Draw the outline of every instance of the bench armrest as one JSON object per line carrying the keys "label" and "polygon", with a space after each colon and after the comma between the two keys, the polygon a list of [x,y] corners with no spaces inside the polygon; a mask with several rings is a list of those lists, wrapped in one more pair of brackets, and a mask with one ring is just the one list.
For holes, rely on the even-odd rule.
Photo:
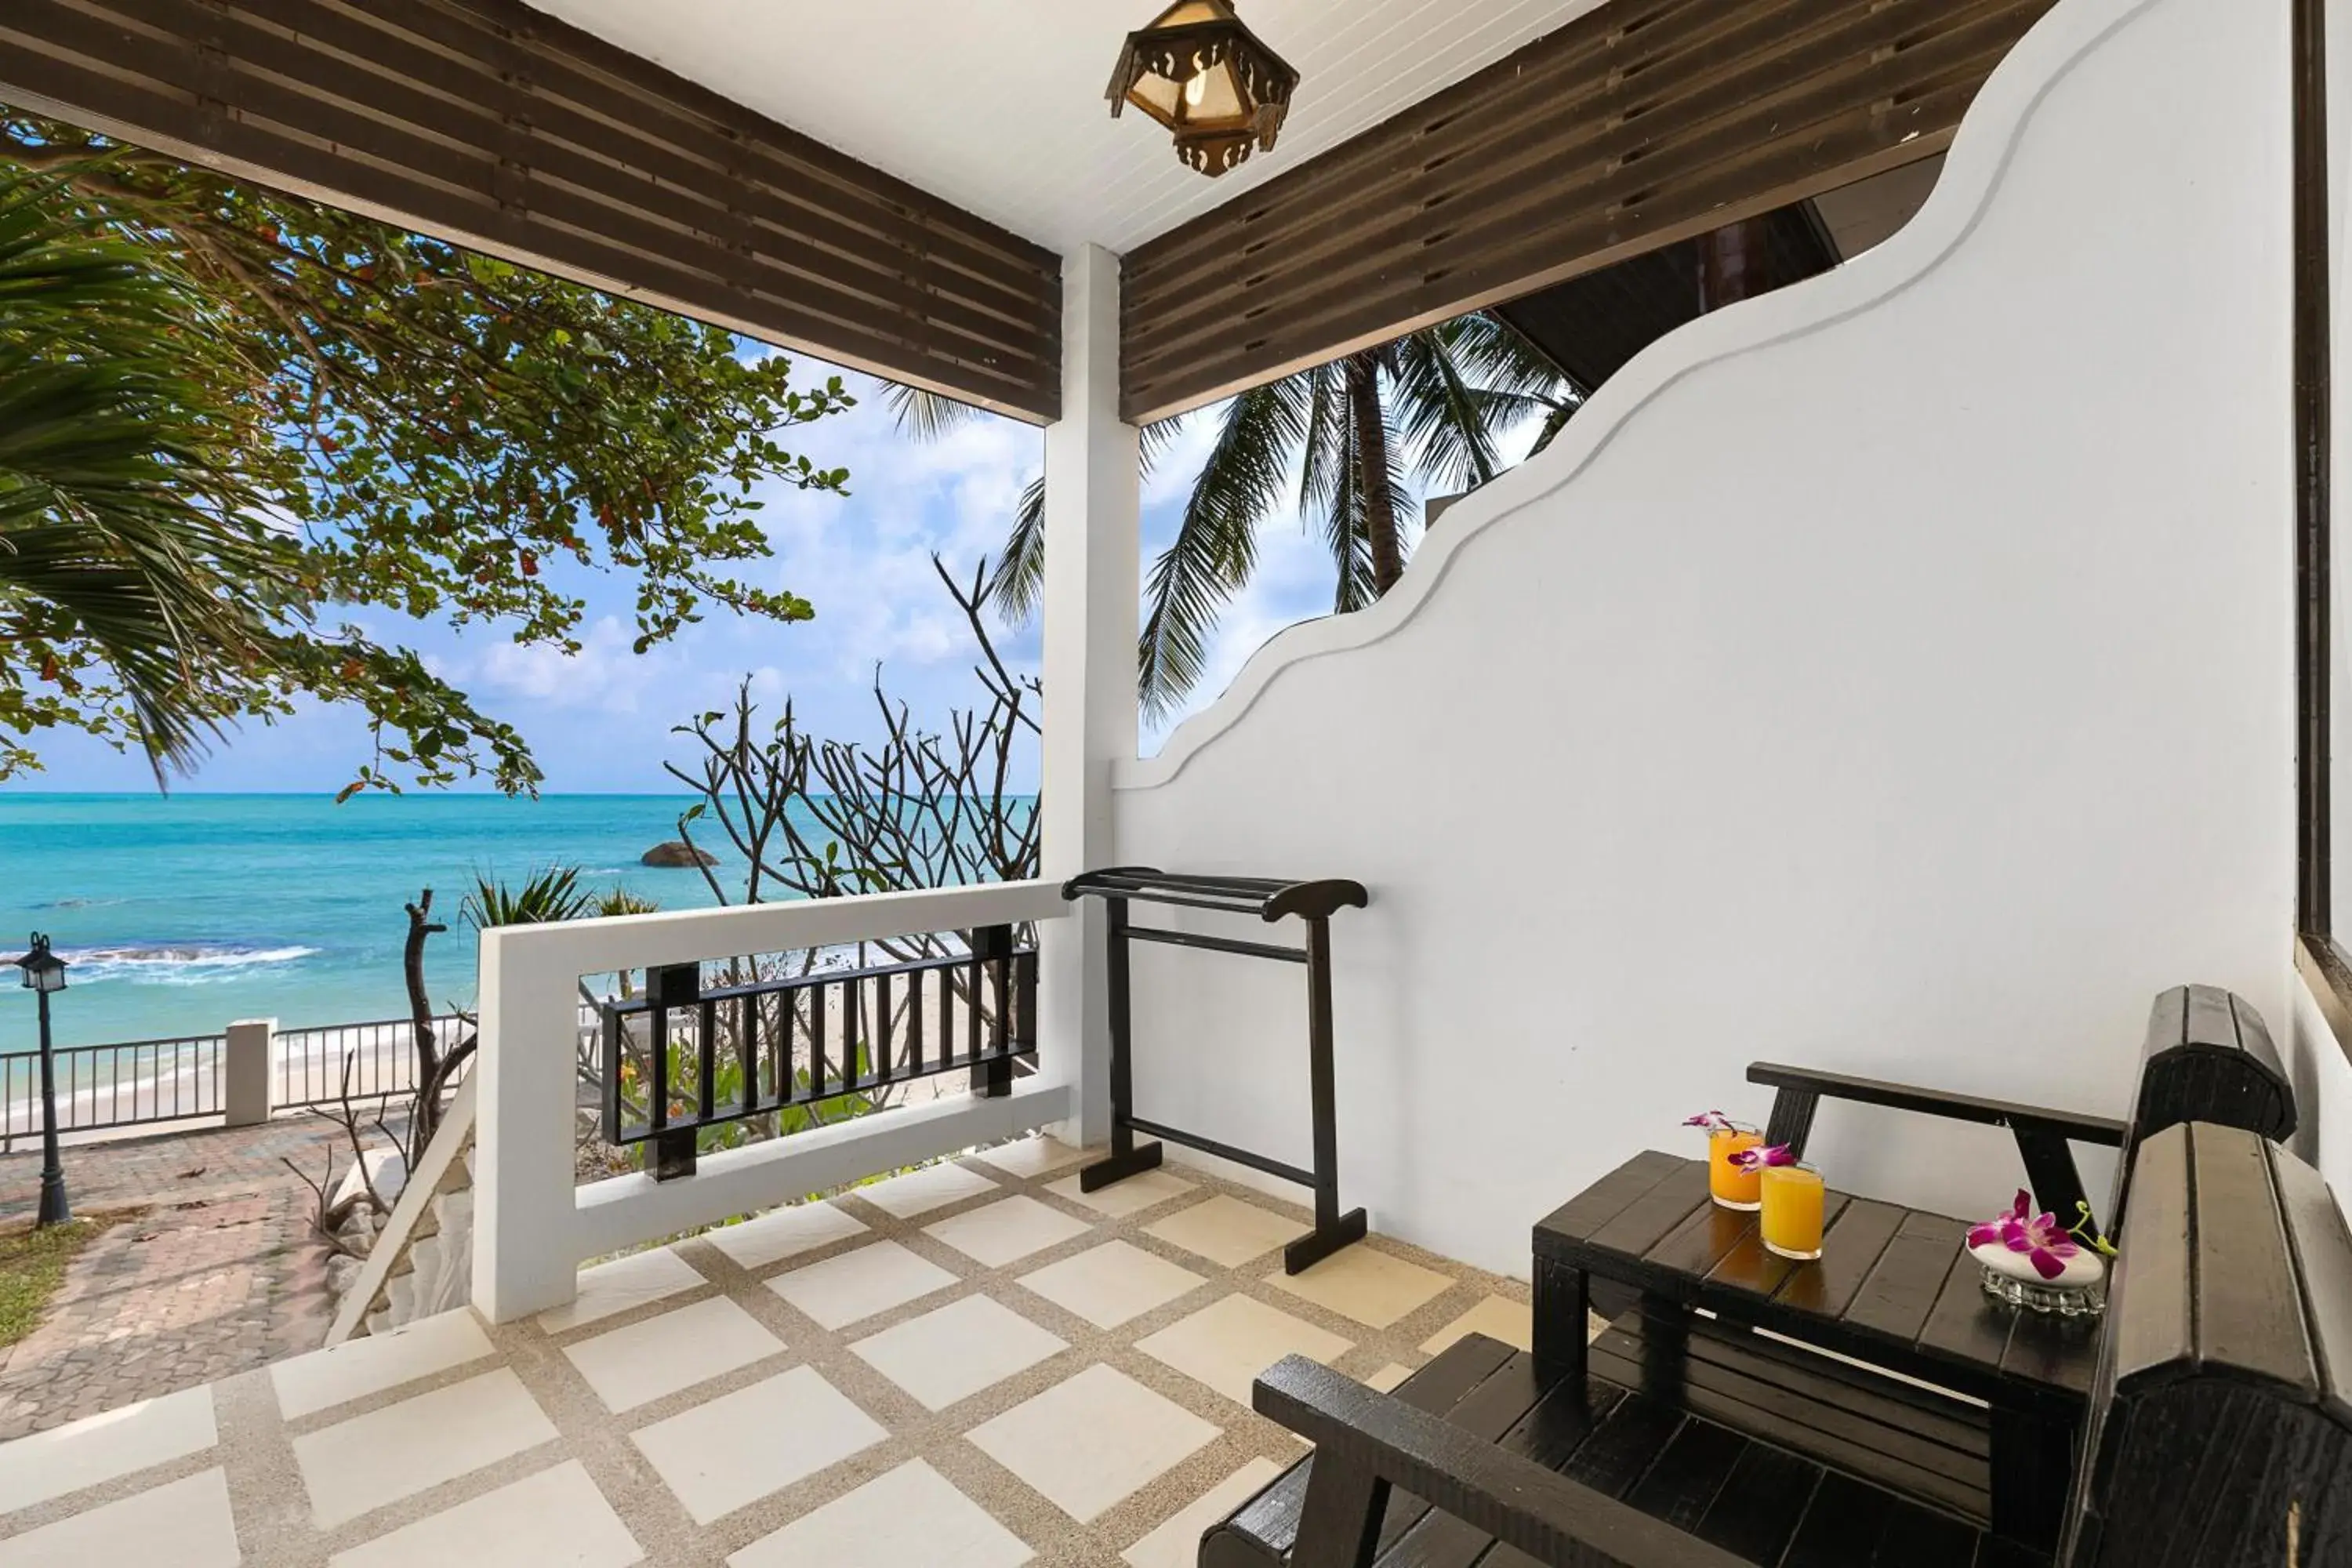
{"label": "bench armrest", "polygon": [[1801,1159],[1820,1099],[1826,1097],[2011,1130],[2015,1140],[2034,1196],[2042,1207],[2071,1225],[2088,1204],[2069,1142],[2123,1148],[2127,1124],[2113,1119],[1758,1061],[1748,1068],[1748,1080],[1778,1090],[1766,1135],[1767,1143],[1786,1144]]}
{"label": "bench armrest", "polygon": [[1354,1568],[1370,1562],[1391,1487],[1399,1487],[1552,1568],[1753,1568],[1752,1564],[1390,1395],[1382,1394],[1303,1356],[1291,1355],[1262,1373],[1254,1383],[1254,1408],[1317,1445],[1291,1563],[1292,1568]]}
{"label": "bench armrest", "polygon": [[1746,1077],[1749,1082],[1779,1089],[1999,1127],[2032,1126],[2045,1128],[2069,1140],[2109,1147],[2123,1146],[2126,1124],[2117,1120],[1771,1063],[1759,1062],[1750,1064]]}

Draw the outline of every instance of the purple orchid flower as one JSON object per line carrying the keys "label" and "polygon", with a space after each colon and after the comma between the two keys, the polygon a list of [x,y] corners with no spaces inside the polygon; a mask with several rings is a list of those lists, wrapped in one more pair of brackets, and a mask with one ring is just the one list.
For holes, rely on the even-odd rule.
{"label": "purple orchid flower", "polygon": [[1734,1152],[1727,1156],[1728,1163],[1744,1173],[1757,1173],[1767,1167],[1793,1165],[1798,1161],[1789,1146],[1784,1144],[1757,1147]]}
{"label": "purple orchid flower", "polygon": [[1682,1125],[1711,1131],[1732,1131],[1732,1124],[1721,1110],[1712,1110],[1687,1118]]}
{"label": "purple orchid flower", "polygon": [[2010,1211],[1969,1230],[1966,1240],[1970,1247],[1998,1244],[2015,1253],[2025,1254],[2037,1273],[2045,1279],[2057,1279],[2064,1270],[2066,1261],[2077,1255],[2081,1247],[2052,1213],[2032,1214],[2031,1194],[2020,1189]]}

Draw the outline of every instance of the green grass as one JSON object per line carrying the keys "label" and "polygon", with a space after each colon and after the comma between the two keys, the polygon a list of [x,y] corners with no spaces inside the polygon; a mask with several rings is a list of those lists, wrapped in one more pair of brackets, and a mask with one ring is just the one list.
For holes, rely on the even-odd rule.
{"label": "green grass", "polygon": [[0,1348],[14,1346],[37,1328],[73,1258],[122,1217],[110,1215],[80,1219],[42,1230],[26,1226],[0,1233]]}

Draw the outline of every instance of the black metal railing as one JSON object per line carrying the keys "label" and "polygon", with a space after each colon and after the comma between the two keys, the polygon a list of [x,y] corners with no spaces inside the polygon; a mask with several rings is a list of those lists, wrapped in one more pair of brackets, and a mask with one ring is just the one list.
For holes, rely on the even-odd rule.
{"label": "black metal railing", "polygon": [[[276,1037],[278,1083],[272,1107],[278,1109],[339,1103],[345,1092],[344,1067],[350,1061],[349,1096],[355,1103],[383,1096],[414,1094],[416,1086],[414,1020],[399,1018],[279,1030]],[[470,1035],[473,1026],[458,1014],[443,1014],[431,1019],[436,1043],[444,1052]]]}
{"label": "black metal railing", "polygon": [[[54,1050],[55,1099],[59,1131],[68,1131],[141,1125],[219,1115],[224,1110],[225,1036],[214,1035],[65,1047]],[[43,1127],[39,1055],[37,1051],[0,1055],[0,1142],[37,1135]]]}
{"label": "black metal railing", "polygon": [[1017,945],[1012,926],[993,926],[968,933],[964,951],[877,966],[816,969],[802,974],[706,987],[698,963],[650,970],[643,994],[604,1004],[601,1079],[604,1140],[617,1148],[652,1142],[657,1180],[691,1173],[701,1131],[968,1069],[973,1094],[1008,1094],[1017,1064],[1035,1057],[1036,956],[1034,946]]}

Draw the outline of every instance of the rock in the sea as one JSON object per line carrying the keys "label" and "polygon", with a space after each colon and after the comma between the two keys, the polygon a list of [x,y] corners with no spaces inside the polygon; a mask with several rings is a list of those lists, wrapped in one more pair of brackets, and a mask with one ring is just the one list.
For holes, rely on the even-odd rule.
{"label": "rock in the sea", "polygon": [[717,857],[682,841],[669,841],[656,846],[641,856],[641,864],[650,867],[673,868],[688,868],[718,864]]}

